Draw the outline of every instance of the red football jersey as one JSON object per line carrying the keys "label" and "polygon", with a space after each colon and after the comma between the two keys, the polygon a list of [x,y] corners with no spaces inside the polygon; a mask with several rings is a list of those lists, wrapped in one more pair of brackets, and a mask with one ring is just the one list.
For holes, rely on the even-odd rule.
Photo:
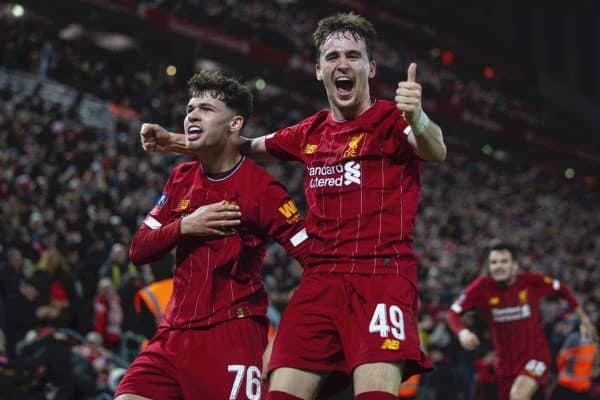
{"label": "red football jersey", "polygon": [[[178,165],[173,171],[157,204],[147,216],[131,242],[130,257],[135,264],[153,262],[176,246],[176,264],[174,274],[174,290],[160,325],[174,328],[190,328],[209,325],[225,320],[255,315],[266,315],[267,297],[263,287],[260,274],[267,245],[271,236],[284,247],[288,252],[302,261],[308,243],[305,227],[296,207],[283,186],[250,160],[242,158],[235,168],[219,178],[211,178],[205,174],[199,161],[189,162]],[[241,224],[234,235],[222,237],[202,237],[182,236],[180,232],[181,218],[202,206],[224,200],[239,204],[241,214]]]}
{"label": "red football jersey", "polygon": [[279,158],[300,161],[306,166],[304,183],[307,206],[307,230],[311,239],[308,264],[312,271],[325,271],[359,273],[380,273],[403,274],[416,284],[416,264],[412,243],[412,236],[420,189],[420,161],[409,144],[407,124],[393,102],[378,99],[371,107],[355,119],[348,121],[336,121],[328,110],[321,111],[295,125],[278,131],[268,136],[265,143],[268,151]]}
{"label": "red football jersey", "polygon": [[559,295],[567,301],[573,310],[577,305],[577,301],[569,289],[556,280],[537,273],[523,272],[517,275],[513,284],[503,287],[499,285],[489,276],[481,276],[471,283],[451,307],[448,319],[451,328],[456,334],[465,327],[457,316],[473,308],[482,312],[491,329],[493,342],[496,354],[496,366],[499,376],[515,375],[524,368],[534,376],[543,374],[551,364],[551,358],[541,321],[539,306],[540,299],[553,295]]}

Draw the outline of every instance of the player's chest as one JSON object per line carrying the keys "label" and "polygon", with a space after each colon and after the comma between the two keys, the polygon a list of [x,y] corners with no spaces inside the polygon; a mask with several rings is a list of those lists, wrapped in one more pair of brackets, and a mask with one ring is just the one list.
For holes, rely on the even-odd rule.
{"label": "player's chest", "polygon": [[254,224],[258,219],[258,202],[253,198],[251,190],[243,191],[241,185],[225,185],[218,182],[204,182],[182,185],[178,191],[176,200],[173,204],[171,214],[173,218],[180,218],[190,214],[202,207],[206,207],[212,204],[223,202],[227,204],[239,206],[242,217],[242,224]]}
{"label": "player's chest", "polygon": [[492,292],[488,295],[486,300],[491,319],[495,322],[508,322],[527,319],[531,317],[533,312],[532,301],[530,294],[527,288],[522,288],[508,291]]}
{"label": "player's chest", "polygon": [[218,247],[222,245],[232,245],[232,239],[239,240],[241,246],[246,247],[253,247],[262,242],[261,230],[259,216],[259,203],[252,195],[253,191],[250,190],[242,191],[240,185],[225,185],[218,182],[204,182],[192,185],[182,186],[179,191],[171,213],[172,218],[182,218],[193,213],[200,208],[209,206],[216,203],[224,202],[227,204],[238,205],[241,213],[241,224],[235,228],[236,234],[227,238],[215,238],[206,242],[213,247]]}
{"label": "player's chest", "polygon": [[315,164],[332,165],[338,163],[359,158],[378,158],[385,154],[386,148],[386,142],[381,132],[358,128],[345,129],[347,130],[331,131],[325,129],[321,130],[317,130],[307,136],[301,144],[301,153],[303,159],[306,165]]}

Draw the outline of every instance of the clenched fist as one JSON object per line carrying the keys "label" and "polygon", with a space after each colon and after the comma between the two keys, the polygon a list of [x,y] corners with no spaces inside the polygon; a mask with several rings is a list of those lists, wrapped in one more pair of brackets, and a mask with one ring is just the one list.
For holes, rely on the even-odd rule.
{"label": "clenched fist", "polygon": [[158,124],[146,123],[141,125],[140,134],[140,139],[144,150],[151,152],[165,152],[169,151],[168,145],[170,144],[169,139],[169,132]]}

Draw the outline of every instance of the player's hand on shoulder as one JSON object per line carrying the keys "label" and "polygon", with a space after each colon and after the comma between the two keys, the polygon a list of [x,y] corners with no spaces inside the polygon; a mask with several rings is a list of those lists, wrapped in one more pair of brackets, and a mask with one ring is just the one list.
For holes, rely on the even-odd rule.
{"label": "player's hand on shoulder", "polygon": [[230,235],[235,233],[235,229],[241,222],[241,213],[238,205],[230,204],[224,201],[220,202],[202,206],[198,208],[190,214],[184,217],[181,222],[181,232],[183,235],[200,236],[208,236],[212,235],[223,236]]}
{"label": "player's hand on shoulder", "polygon": [[464,329],[459,332],[458,337],[460,343],[462,347],[466,350],[471,351],[475,349],[479,346],[480,342],[478,337],[474,333],[467,329]]}
{"label": "player's hand on shoulder", "polygon": [[157,124],[149,123],[143,123],[140,129],[140,139],[144,150],[151,152],[164,152],[168,151],[169,139],[169,132],[161,126]]}

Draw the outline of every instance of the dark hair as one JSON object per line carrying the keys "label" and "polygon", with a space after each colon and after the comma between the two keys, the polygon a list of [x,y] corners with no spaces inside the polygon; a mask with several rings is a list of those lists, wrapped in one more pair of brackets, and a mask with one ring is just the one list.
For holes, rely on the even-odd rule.
{"label": "dark hair", "polygon": [[373,59],[374,44],[376,39],[376,31],[372,24],[365,18],[352,12],[347,13],[341,13],[321,19],[318,23],[317,27],[313,35],[317,53],[317,61],[320,56],[320,48],[331,34],[338,32],[345,34],[350,33],[355,40],[363,39],[365,43],[369,60]]}
{"label": "dark hair", "polygon": [[517,251],[515,247],[509,244],[502,242],[497,241],[492,243],[488,246],[488,250],[487,252],[488,258],[492,251],[508,251],[510,254],[513,261],[516,261],[517,255]]}
{"label": "dark hair", "polygon": [[249,89],[237,80],[221,72],[215,71],[201,71],[193,76],[187,83],[189,95],[195,97],[203,93],[207,93],[214,98],[222,101],[231,109],[237,112],[247,119],[252,111],[253,105],[252,95]]}

